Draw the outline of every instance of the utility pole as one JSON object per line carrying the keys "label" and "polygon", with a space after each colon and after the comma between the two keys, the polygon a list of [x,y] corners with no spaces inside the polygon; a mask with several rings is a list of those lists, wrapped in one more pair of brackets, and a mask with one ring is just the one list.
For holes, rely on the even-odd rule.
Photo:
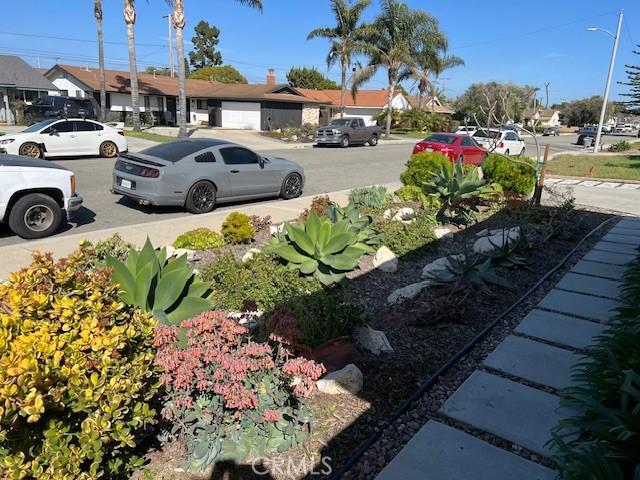
{"label": "utility pole", "polygon": [[606,84],[604,96],[594,148],[594,152],[599,151],[603,126],[605,119],[606,112],[611,83],[614,70],[618,46],[623,22],[624,10],[621,10],[618,17],[618,21],[616,33],[615,35],[608,31],[603,29],[593,27],[588,29],[590,31],[602,31],[606,33],[614,39],[614,41],[610,63]]}
{"label": "utility pole", "polygon": [[173,78],[174,76],[174,70],[173,39],[173,32],[172,15],[166,15],[162,17],[168,19],[168,26],[169,32],[168,30],[169,52],[169,65],[170,77]]}
{"label": "utility pole", "polygon": [[545,87],[546,97],[545,108],[548,109],[549,107],[549,90],[550,82],[546,82],[544,83]]}

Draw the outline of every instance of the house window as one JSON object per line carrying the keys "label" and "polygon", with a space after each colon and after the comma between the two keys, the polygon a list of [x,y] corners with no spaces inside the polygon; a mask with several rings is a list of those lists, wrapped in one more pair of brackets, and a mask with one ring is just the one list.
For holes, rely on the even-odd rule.
{"label": "house window", "polygon": [[197,102],[197,109],[200,110],[207,110],[207,104],[206,100],[198,99]]}
{"label": "house window", "polygon": [[81,90],[76,90],[75,95],[77,97],[82,97],[83,95],[83,91]]}
{"label": "house window", "polygon": [[150,110],[151,100],[149,96],[144,96],[144,107],[146,111],[148,111]]}
{"label": "house window", "polygon": [[69,94],[68,90],[60,90],[60,95],[63,96],[68,96]]}

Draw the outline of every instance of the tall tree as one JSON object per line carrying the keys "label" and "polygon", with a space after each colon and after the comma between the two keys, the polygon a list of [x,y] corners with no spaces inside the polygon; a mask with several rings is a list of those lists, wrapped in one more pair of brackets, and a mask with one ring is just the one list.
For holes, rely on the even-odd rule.
{"label": "tall tree", "polygon": [[303,67],[292,67],[286,75],[289,85],[293,87],[323,90],[324,89],[337,89],[340,87],[334,82],[326,77],[314,67],[313,68]]}
{"label": "tall tree", "polygon": [[345,99],[347,84],[347,73],[352,64],[353,57],[364,52],[365,49],[363,39],[368,28],[360,21],[364,10],[371,4],[371,0],[356,0],[352,4],[352,0],[331,0],[331,9],[335,17],[336,27],[323,27],[315,29],[308,34],[307,39],[324,38],[331,41],[331,46],[327,58],[327,63],[329,67],[339,62],[341,70],[341,81],[340,114],[344,117]]}
{"label": "tall tree", "polygon": [[[176,31],[177,54],[179,59],[185,58],[184,53],[184,31],[185,21],[184,0],[165,0],[173,8],[172,21]],[[179,128],[178,137],[183,138],[187,136],[186,123],[186,105],[185,82],[186,73],[185,62],[179,62],[178,79],[179,77],[179,113],[178,122]],[[244,5],[261,10],[263,9],[262,0],[235,0]]]}
{"label": "tall tree", "polygon": [[165,67],[159,67],[149,66],[145,68],[144,73],[159,76],[170,76],[170,72],[169,68]]}
{"label": "tall tree", "polygon": [[100,120],[105,123],[106,120],[106,97],[105,74],[104,47],[102,21],[103,17],[102,0],[94,0],[94,14],[96,21],[98,48],[99,72],[100,100]]}
{"label": "tall tree", "polygon": [[206,67],[192,72],[189,76],[190,79],[208,80],[209,81],[218,82],[228,84],[247,84],[247,80],[238,70],[231,66],[227,65],[228,66],[218,66]]}
{"label": "tall tree", "polygon": [[216,26],[212,26],[206,21],[202,20],[195,26],[195,34],[192,38],[192,43],[194,47],[193,51],[189,52],[189,58],[192,68],[199,69],[212,66],[222,65],[222,54],[215,48],[219,41],[220,30]]}
{"label": "tall tree", "polygon": [[[621,103],[629,113],[640,115],[640,65],[626,65],[627,81],[620,83],[629,87],[629,91],[621,95],[629,100],[627,100]],[[634,50],[633,53],[640,55],[640,50]],[[636,46],[640,48],[640,44]]]}
{"label": "tall tree", "polygon": [[470,123],[476,119],[482,125],[492,125],[496,123],[496,119],[502,123],[510,123],[524,121],[524,112],[531,103],[532,98],[534,98],[538,88],[527,85],[522,86],[510,83],[489,82],[472,84],[455,102],[456,118],[460,120],[469,119]]}
{"label": "tall tree", "polygon": [[381,67],[386,69],[388,81],[388,98],[386,110],[386,137],[390,136],[392,117],[392,103],[397,85],[401,78],[401,74],[404,69],[413,68],[415,61],[413,54],[427,43],[429,36],[438,31],[438,21],[431,15],[421,10],[412,10],[405,3],[395,0],[382,0],[382,9],[367,32],[366,39],[367,46],[366,51],[369,58],[369,64],[355,74],[352,88],[355,92],[358,86],[371,79]]}
{"label": "tall tree", "polygon": [[124,17],[127,28],[128,50],[130,69],[130,82],[132,109],[132,122],[134,131],[140,131],[140,118],[139,95],[137,72],[137,66],[135,44],[135,29],[136,13],[134,0],[124,0]]}

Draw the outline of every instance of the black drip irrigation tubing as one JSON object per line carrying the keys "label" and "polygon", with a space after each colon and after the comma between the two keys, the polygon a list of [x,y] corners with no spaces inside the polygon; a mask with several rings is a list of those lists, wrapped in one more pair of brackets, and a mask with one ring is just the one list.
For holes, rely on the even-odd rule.
{"label": "black drip irrigation tubing", "polygon": [[331,476],[329,480],[338,480],[354,466],[363,455],[382,435],[386,430],[435,384],[437,380],[451,368],[479,342],[504,318],[516,308],[530,295],[536,290],[550,277],[563,267],[566,263],[584,243],[588,239],[608,223],[621,217],[616,216],[604,221],[584,236],[576,246],[554,267],[549,271],[517,300],[490,323],[482,331],[466,344],[431,376],[397,409],[392,413],[378,429],[365,440],[350,458]]}

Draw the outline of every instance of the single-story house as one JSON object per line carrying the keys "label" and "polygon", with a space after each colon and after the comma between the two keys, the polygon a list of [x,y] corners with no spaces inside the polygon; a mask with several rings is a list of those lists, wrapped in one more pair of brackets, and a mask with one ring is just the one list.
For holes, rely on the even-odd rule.
{"label": "single-story house", "polygon": [[556,127],[560,125],[561,115],[560,111],[553,109],[538,108],[536,109],[530,109],[525,112],[525,122],[527,126],[533,126],[535,123],[537,126],[550,127]]}
{"label": "single-story house", "polygon": [[[430,96],[425,96],[423,99],[423,108],[426,112],[431,113],[447,115],[452,115],[456,112],[448,106],[441,103],[437,96],[434,97]],[[412,108],[418,108],[419,103],[419,96],[416,95],[406,96]]]}
{"label": "single-story house", "polygon": [[0,123],[14,124],[16,120],[15,103],[21,101],[29,105],[39,97],[51,94],[57,94],[57,87],[47,79],[36,69],[32,67],[19,57],[15,56],[0,55]]}
{"label": "single-story house", "polygon": [[[374,117],[386,109],[388,102],[388,89],[380,89],[378,90],[359,90],[354,98],[351,91],[345,92],[345,116],[354,116],[363,118],[368,125],[375,124]],[[341,90],[322,90],[304,89],[300,88],[299,91],[307,97],[315,100],[320,103],[319,117],[317,121],[311,123],[326,124],[331,119],[338,115],[340,108]],[[401,111],[411,108],[409,101],[401,92],[396,92],[392,101],[392,108]]]}
{"label": "single-story house", "polygon": [[[270,71],[265,84],[225,84],[203,80],[186,79],[187,113],[188,123],[195,125],[206,125],[225,128],[263,130],[300,126],[318,116],[320,102],[305,96],[298,90],[285,84],[277,84],[274,73]],[[178,78],[142,73],[138,73],[140,113],[151,115],[155,124],[175,124],[177,116]],[[45,75],[60,91],[62,95],[99,98],[99,70],[94,68],[63,65],[54,65]],[[132,109],[130,90],[130,76],[128,71],[105,70],[107,98],[107,108],[112,119],[123,119]]]}

